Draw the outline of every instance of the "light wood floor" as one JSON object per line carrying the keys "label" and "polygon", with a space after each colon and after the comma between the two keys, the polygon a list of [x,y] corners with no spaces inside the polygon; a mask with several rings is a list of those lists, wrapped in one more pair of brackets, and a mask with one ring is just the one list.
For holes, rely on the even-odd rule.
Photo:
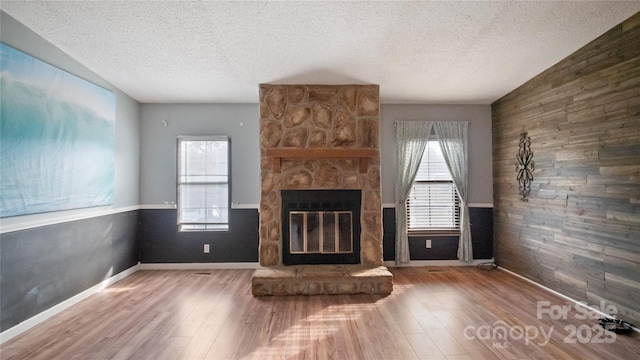
{"label": "light wood floor", "polygon": [[[251,270],[163,271],[139,271],[121,281],[2,345],[0,351],[0,359],[323,359],[578,359],[640,359],[640,340],[638,335],[611,337],[598,331],[596,320],[580,320],[575,317],[581,313],[572,308],[566,319],[553,320],[547,312],[537,319],[537,301],[549,301],[549,305],[571,305],[565,301],[501,270],[485,271],[474,268],[394,268],[394,292],[388,297],[364,295],[253,297],[250,292]],[[499,338],[492,331],[502,326],[508,330],[509,339]],[[541,331],[550,336],[547,344]],[[572,328],[578,330],[573,337],[570,332]]]}

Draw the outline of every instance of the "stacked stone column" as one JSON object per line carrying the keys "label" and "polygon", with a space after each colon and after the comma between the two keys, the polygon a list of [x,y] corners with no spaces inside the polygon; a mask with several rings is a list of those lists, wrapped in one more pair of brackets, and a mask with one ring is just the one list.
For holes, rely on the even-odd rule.
{"label": "stacked stone column", "polygon": [[282,256],[281,205],[280,190],[311,189],[360,189],[362,193],[361,226],[361,266],[374,268],[382,265],[382,211],[380,181],[380,153],[369,159],[368,172],[359,174],[359,159],[337,159],[326,158],[306,159],[282,159],[281,173],[273,172],[273,158],[267,157],[266,148],[368,148],[379,149],[379,98],[377,85],[272,85],[262,84],[260,88],[260,135],[261,169],[260,236],[259,258],[261,267],[282,267]]}

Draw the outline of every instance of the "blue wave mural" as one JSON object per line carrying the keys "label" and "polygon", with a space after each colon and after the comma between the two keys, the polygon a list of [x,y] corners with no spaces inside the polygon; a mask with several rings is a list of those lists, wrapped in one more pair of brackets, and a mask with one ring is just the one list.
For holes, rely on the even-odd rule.
{"label": "blue wave mural", "polygon": [[4,44],[0,43],[0,216],[5,217],[113,204],[115,192],[115,95],[109,91],[41,61]]}

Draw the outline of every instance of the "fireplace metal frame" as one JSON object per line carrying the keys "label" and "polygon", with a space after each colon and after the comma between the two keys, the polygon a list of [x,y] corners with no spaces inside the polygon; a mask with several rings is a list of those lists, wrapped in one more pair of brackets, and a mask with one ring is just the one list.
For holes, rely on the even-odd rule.
{"label": "fireplace metal frame", "polygon": [[[333,190],[281,190],[282,206],[282,231],[283,235],[282,248],[283,265],[322,264],[360,264],[361,223],[360,225],[362,194],[361,190],[350,190],[337,189]],[[290,238],[290,213],[298,211],[350,211],[352,219],[352,253],[291,253],[289,238]]]}

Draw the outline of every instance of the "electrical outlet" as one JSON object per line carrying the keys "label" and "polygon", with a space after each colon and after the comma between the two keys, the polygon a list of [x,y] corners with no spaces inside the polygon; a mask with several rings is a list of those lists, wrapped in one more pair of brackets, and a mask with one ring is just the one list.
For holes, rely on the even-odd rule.
{"label": "electrical outlet", "polygon": [[425,243],[426,248],[429,249],[432,247],[432,240],[428,239],[427,239]]}
{"label": "electrical outlet", "polygon": [[204,244],[204,253],[210,253],[210,245],[208,244]]}

